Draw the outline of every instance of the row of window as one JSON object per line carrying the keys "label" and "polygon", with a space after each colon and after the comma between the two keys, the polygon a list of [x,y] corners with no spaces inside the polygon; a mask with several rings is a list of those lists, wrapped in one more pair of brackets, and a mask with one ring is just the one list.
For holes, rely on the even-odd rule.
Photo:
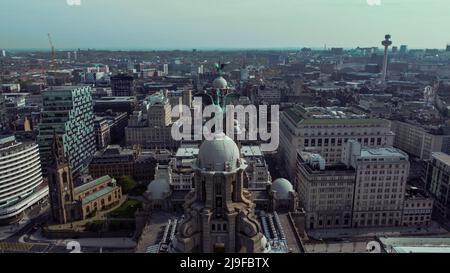
{"label": "row of window", "polygon": [[[317,147],[326,146],[342,146],[342,144],[347,142],[350,139],[346,138],[326,138],[322,139],[322,138],[317,139],[313,138],[311,139],[307,138],[309,139],[304,139],[304,143],[303,146],[306,147],[312,147],[319,146]],[[367,138],[361,139],[363,138],[359,138],[356,140],[365,146],[371,145],[369,146],[376,146],[374,145],[381,146],[382,144],[382,138],[380,137],[378,138]]]}

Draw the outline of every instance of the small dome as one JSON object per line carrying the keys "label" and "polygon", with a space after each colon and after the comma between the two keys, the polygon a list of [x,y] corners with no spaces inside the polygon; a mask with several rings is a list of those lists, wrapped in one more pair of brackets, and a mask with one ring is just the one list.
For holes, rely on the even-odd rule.
{"label": "small dome", "polygon": [[[199,151],[197,162],[197,167],[203,169],[211,171],[230,171],[240,167],[241,163],[243,165],[240,158],[240,151],[236,143],[229,137],[223,133],[215,134],[213,140],[205,140],[201,145]],[[226,170],[225,165],[228,165],[230,169]]]}
{"label": "small dome", "polygon": [[156,200],[164,199],[166,194],[170,192],[170,186],[166,179],[155,179],[157,180],[153,180],[148,186],[147,189],[147,193],[149,193],[151,199]]}
{"label": "small dome", "polygon": [[289,199],[289,192],[294,192],[292,184],[286,179],[282,178],[278,178],[272,183],[271,188],[272,190],[276,192],[276,195],[278,199]]}
{"label": "small dome", "polygon": [[213,81],[213,87],[217,89],[227,89],[228,87],[227,81],[221,76],[217,78]]}

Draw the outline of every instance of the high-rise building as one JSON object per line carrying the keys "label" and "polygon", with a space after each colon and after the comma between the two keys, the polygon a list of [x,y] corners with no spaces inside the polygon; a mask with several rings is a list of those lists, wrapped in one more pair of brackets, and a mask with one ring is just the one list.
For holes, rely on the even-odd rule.
{"label": "high-rise building", "polygon": [[426,126],[419,124],[415,124],[411,122],[397,121],[391,121],[391,130],[395,133],[394,146],[422,160],[426,160],[431,159],[432,152],[441,152],[450,153],[450,134],[445,134],[445,130],[435,129],[430,129]]}
{"label": "high-rise building", "polygon": [[117,74],[119,75],[112,76],[111,79],[111,88],[113,96],[133,96],[134,94],[134,79],[133,77],[126,74]]}
{"label": "high-rise building", "polygon": [[336,228],[347,228],[351,227],[351,221],[356,172],[354,168],[343,164],[338,164],[326,166],[325,161],[321,155],[304,152],[299,152],[297,158],[297,188],[301,205],[305,211],[306,229]]}
{"label": "high-rise building", "polygon": [[434,208],[437,214],[441,217],[447,220],[450,220],[450,191],[448,190],[450,187],[450,155],[440,152],[436,152],[432,154],[431,160],[428,161],[427,169],[425,178],[426,182],[426,187],[427,191],[431,194],[434,199]]}
{"label": "high-rise building", "polygon": [[22,143],[17,141],[14,136],[0,136],[0,224],[6,224],[19,221],[22,217],[25,210],[48,196],[48,189],[47,184],[43,182],[38,145],[33,143]]}
{"label": "high-rise building", "polygon": [[200,147],[197,161],[194,165],[195,173],[194,177],[195,191],[191,191],[186,197],[184,218],[179,225],[178,231],[170,246],[171,252],[191,253],[195,252],[206,253],[258,253],[267,251],[267,240],[262,233],[262,229],[255,215],[255,205],[252,201],[250,192],[244,187],[244,171],[247,166],[245,162],[241,157],[239,149],[235,142],[224,134],[219,134],[209,141],[204,141]]}
{"label": "high-rise building", "polygon": [[280,144],[278,152],[281,159],[281,164],[288,172],[292,181],[295,175],[297,151],[306,151],[319,154],[325,159],[327,165],[331,165],[340,162],[343,145],[350,139],[355,139],[365,146],[374,147],[393,146],[394,135],[390,129],[389,121],[375,118],[370,118],[364,115],[359,115],[352,112],[347,108],[335,107],[324,108],[318,107],[305,108],[298,105],[283,111],[280,115]]}
{"label": "high-rise building", "polygon": [[404,205],[406,183],[409,173],[410,164],[408,159],[408,155],[402,151],[391,147],[379,148],[362,148],[361,144],[354,140],[350,140],[346,144],[342,157],[342,161],[348,166],[353,167],[356,171],[356,181],[354,195],[352,223],[352,227],[368,227],[391,226],[398,226],[402,225],[402,216]]}
{"label": "high-rise building", "polygon": [[174,140],[171,133],[172,127],[172,116],[171,118],[172,109],[170,102],[166,95],[162,92],[158,92],[146,98],[143,103],[141,111],[135,111],[130,117],[128,125],[125,129],[126,142],[128,146],[139,145],[145,149],[167,148],[168,149],[176,148],[179,144],[178,142]]}
{"label": "high-rise building", "polygon": [[64,154],[69,162],[73,174],[77,174],[86,168],[95,152],[94,118],[91,93],[91,88],[87,86],[69,86],[67,87],[53,87],[43,92],[43,108],[41,120],[39,127],[38,143],[44,168],[48,166],[48,161],[50,157],[53,138],[53,134],[61,135],[64,148]]}

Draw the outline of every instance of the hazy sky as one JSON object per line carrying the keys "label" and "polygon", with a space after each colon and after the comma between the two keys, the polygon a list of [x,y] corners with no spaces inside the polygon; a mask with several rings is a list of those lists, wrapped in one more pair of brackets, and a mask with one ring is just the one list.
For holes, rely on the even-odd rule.
{"label": "hazy sky", "polygon": [[[325,43],[329,47],[378,46],[386,33],[391,33],[395,45],[405,44],[417,48],[443,48],[450,40],[450,0],[0,0],[0,48],[48,48],[47,33],[51,32],[56,49],[71,48],[121,48],[126,49],[171,48],[257,48],[280,47],[323,47]],[[81,1],[81,5],[69,5],[77,2]]]}

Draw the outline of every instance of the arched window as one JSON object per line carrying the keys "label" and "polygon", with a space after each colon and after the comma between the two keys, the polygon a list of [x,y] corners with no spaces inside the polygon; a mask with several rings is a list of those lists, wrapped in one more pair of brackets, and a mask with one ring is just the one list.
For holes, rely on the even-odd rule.
{"label": "arched window", "polygon": [[62,179],[64,184],[68,183],[68,175],[66,171],[65,170],[62,174]]}

